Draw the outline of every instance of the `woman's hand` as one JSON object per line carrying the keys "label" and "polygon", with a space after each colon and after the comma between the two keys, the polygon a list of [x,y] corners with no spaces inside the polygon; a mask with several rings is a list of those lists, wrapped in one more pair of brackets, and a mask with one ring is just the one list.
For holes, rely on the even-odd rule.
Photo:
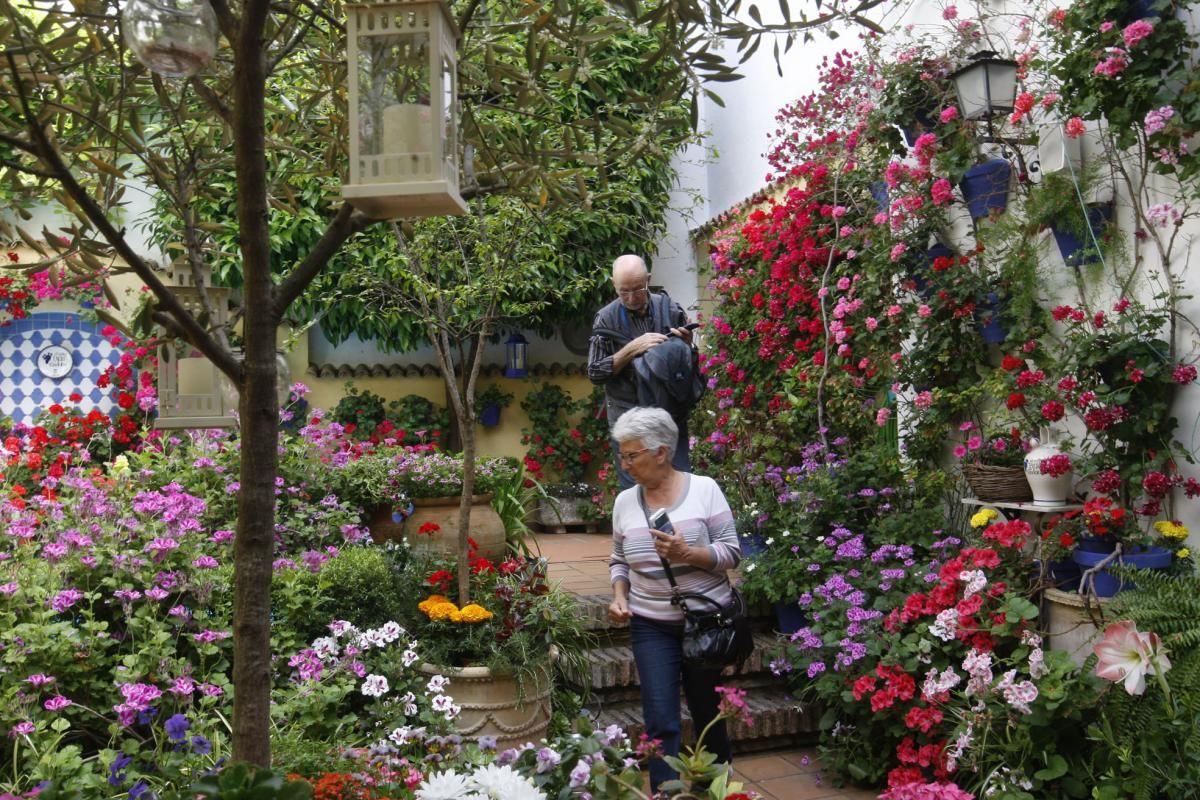
{"label": "woman's hand", "polygon": [[608,611],[611,620],[615,623],[621,623],[626,622],[630,619],[632,615],[628,605],[627,597],[623,596],[616,596],[610,603]]}
{"label": "woman's hand", "polygon": [[682,535],[669,533],[651,528],[650,533],[655,539],[655,549],[658,555],[669,562],[680,563],[690,563],[691,549]]}

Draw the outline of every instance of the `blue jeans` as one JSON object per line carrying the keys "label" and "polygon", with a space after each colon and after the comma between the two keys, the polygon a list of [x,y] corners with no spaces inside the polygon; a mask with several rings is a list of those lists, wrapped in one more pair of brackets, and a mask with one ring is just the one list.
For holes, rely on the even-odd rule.
{"label": "blue jeans", "polygon": [[[691,472],[689,437],[686,421],[681,426],[676,419],[679,430],[679,436],[672,460],[672,464],[675,469],[682,472]],[[620,490],[632,487],[636,483],[623,467],[619,455],[619,443],[614,439],[610,439],[614,466],[617,472]]]}
{"label": "blue jeans", "polygon": [[[630,623],[632,648],[639,675],[645,730],[649,738],[661,740],[663,752],[668,755],[678,755],[681,743],[681,686],[693,719],[697,737],[718,714],[719,697],[714,690],[720,680],[720,671],[696,669],[683,664],[681,653],[682,626],[654,621],[634,615]],[[725,721],[721,720],[710,729],[703,743],[706,750],[715,754],[719,763],[731,762],[731,751]],[[651,793],[657,792],[660,784],[678,778],[678,774],[658,757],[649,762]]]}

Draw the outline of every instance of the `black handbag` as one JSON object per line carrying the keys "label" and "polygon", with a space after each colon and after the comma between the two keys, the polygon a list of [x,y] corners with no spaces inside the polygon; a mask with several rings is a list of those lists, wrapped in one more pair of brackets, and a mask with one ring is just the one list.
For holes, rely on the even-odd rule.
{"label": "black handbag", "polygon": [[753,635],[746,613],[744,600],[736,588],[730,585],[731,598],[727,607],[706,596],[692,593],[681,593],[668,562],[660,556],[660,560],[672,589],[671,603],[679,607],[684,615],[684,628],[682,638],[682,659],[687,664],[709,670],[718,671],[729,665],[740,667],[754,649]]}

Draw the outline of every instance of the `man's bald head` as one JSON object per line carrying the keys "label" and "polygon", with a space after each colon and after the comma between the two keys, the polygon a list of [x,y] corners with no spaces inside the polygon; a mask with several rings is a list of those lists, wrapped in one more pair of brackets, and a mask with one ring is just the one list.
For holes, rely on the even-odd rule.
{"label": "man's bald head", "polygon": [[642,312],[648,307],[649,297],[648,292],[649,274],[643,258],[633,254],[624,254],[613,261],[612,281],[621,303],[630,311]]}

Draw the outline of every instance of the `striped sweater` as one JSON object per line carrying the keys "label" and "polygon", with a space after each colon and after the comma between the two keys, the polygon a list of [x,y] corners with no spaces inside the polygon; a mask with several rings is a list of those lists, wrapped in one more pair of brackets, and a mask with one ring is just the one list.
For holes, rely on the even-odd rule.
{"label": "striped sweater", "polygon": [[[672,564],[671,568],[681,592],[685,594],[702,594],[723,605],[729,602],[730,594],[726,571],[736,566],[740,560],[740,549],[731,509],[715,481],[707,477],[684,473],[685,485],[681,500],[667,511],[676,533],[682,533],[689,546],[707,546],[715,556],[715,567],[710,571],[682,564]],[[635,486],[620,493],[616,499],[613,511],[613,548],[610,564],[611,581],[625,580],[630,584],[629,607],[635,615],[661,621],[682,623],[682,612],[670,603],[672,590],[655,549],[646,514],[639,501],[639,487]],[[706,610],[702,603],[696,610]]]}

